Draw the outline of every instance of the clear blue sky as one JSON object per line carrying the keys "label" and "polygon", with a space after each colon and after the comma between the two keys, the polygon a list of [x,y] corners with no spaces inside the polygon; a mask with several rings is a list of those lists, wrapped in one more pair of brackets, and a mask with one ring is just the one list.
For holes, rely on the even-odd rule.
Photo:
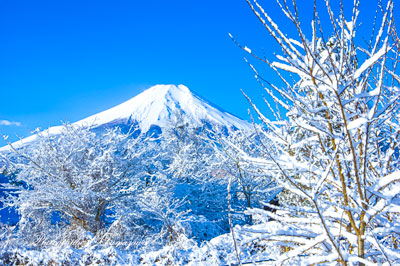
{"label": "clear blue sky", "polygon": [[[1,94],[0,121],[5,120],[21,124],[0,125],[0,133],[10,135],[10,140],[16,140],[15,133],[24,138],[37,127],[44,129],[50,126],[58,125],[63,121],[74,122],[128,100],[152,85],[159,84],[185,84],[193,91],[234,114],[246,119],[249,106],[240,92],[241,88],[259,103],[263,93],[243,59],[247,55],[230,40],[228,33],[232,33],[239,41],[260,53],[271,54],[278,49],[251,11],[244,0],[204,0],[200,1],[180,0],[127,1],[121,0],[110,1],[92,0],[24,0],[0,0],[0,88]],[[312,9],[312,1],[301,0],[300,10],[308,27]],[[362,11],[366,18],[373,16],[376,4],[373,0],[362,1]],[[260,1],[279,23],[281,17],[275,4],[270,1]],[[274,77],[265,69],[265,76],[273,82]],[[5,143],[1,139],[0,147]]]}

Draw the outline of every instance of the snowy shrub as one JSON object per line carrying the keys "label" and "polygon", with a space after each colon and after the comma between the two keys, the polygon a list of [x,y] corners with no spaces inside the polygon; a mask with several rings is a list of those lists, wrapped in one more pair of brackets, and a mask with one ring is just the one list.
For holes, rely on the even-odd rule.
{"label": "snowy shrub", "polygon": [[6,224],[1,224],[0,222],[0,250],[6,251],[9,250],[18,246],[18,240],[15,236],[15,232],[16,228],[15,226],[11,226]]}
{"label": "snowy shrub", "polygon": [[139,257],[132,253],[123,252],[113,248],[108,248],[90,247],[83,249],[78,249],[53,247],[38,251],[34,250],[18,249],[7,251],[0,250],[0,265],[41,265],[45,266],[62,265],[92,265],[105,266],[124,265],[128,266],[133,265],[139,265]]}

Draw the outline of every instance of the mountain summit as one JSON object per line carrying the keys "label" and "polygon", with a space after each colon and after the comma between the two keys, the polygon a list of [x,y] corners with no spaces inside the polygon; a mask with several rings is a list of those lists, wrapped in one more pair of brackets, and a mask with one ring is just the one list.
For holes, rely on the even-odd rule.
{"label": "mountain summit", "polygon": [[[162,128],[170,126],[175,115],[182,115],[183,119],[192,126],[200,125],[204,122],[214,125],[231,128],[246,129],[250,129],[251,125],[247,122],[223,110],[193,94],[185,85],[155,85],[129,100],[112,108],[89,117],[72,124],[78,126],[88,126],[96,128],[120,125],[137,124],[142,131],[148,131],[153,124]],[[16,149],[36,139],[36,134],[14,143],[13,144]],[[60,126],[51,127],[45,131],[47,134],[54,135],[59,134],[62,127]],[[9,150],[8,146],[0,148],[0,151]]]}
{"label": "mountain summit", "polygon": [[164,128],[170,124],[173,115],[180,114],[192,125],[198,125],[205,121],[212,124],[223,126],[241,128],[249,128],[248,123],[214,106],[194,94],[184,85],[157,85],[150,88],[131,99],[117,106],[74,123],[80,125],[92,125],[96,127],[103,125],[111,125],[123,123],[137,122],[142,131],[147,131],[153,124]]}

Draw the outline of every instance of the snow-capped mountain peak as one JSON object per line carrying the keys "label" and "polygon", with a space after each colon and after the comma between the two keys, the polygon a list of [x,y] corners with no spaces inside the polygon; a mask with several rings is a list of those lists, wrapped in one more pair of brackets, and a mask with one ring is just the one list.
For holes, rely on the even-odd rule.
{"label": "snow-capped mountain peak", "polygon": [[[192,93],[185,85],[155,85],[129,100],[112,108],[76,122],[72,125],[81,126],[89,126],[95,128],[136,123],[143,132],[147,132],[153,124],[162,128],[172,126],[173,120],[177,114],[182,115],[185,122],[192,126],[196,126],[200,125],[204,122],[223,127],[243,129],[250,129],[251,125],[247,122],[238,118],[227,112],[211,104]],[[35,140],[37,136],[33,135],[12,144],[16,149],[26,144]],[[62,126],[49,127],[45,132],[46,134],[55,135],[60,133]],[[0,148],[0,151],[9,150],[8,146]]]}
{"label": "snow-capped mountain peak", "polygon": [[181,113],[187,121],[192,125],[197,125],[204,121],[223,126],[242,128],[248,128],[248,123],[241,120],[236,117],[213,106],[192,93],[185,85],[157,85],[152,87],[131,99],[117,106],[77,122],[76,125],[91,125],[95,127],[108,124],[112,124],[127,123],[131,121],[137,122],[142,131],[147,131],[151,125],[156,125],[162,127],[168,126],[174,114]]}

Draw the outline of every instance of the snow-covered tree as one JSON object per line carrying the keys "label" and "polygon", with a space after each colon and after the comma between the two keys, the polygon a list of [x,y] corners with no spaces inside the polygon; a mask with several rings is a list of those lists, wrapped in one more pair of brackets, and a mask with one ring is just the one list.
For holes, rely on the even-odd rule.
{"label": "snow-covered tree", "polygon": [[[307,35],[300,21],[296,1],[277,1],[287,19],[297,30],[298,36],[287,36],[256,0],[246,0],[252,10],[269,33],[282,48],[282,54],[273,62],[258,56],[245,46],[240,46],[247,52],[270,66],[278,75],[279,83],[263,79],[262,75],[250,64],[269,97],[267,103],[274,120],[267,117],[253,104],[254,108],[266,130],[259,130],[265,157],[253,157],[243,149],[239,149],[247,158],[274,178],[275,182],[284,188],[284,200],[279,207],[267,204],[274,212],[255,208],[248,212],[264,221],[262,226],[242,230],[253,238],[271,241],[285,247],[280,254],[271,254],[278,264],[290,261],[303,264],[320,264],[367,265],[378,264],[392,265],[400,263],[399,243],[400,239],[400,154],[400,117],[400,77],[397,70],[400,44],[394,23],[393,1],[389,0],[379,4],[370,40],[366,42],[356,34],[360,24],[359,1],[355,0],[350,18],[345,18],[345,9],[341,3],[335,14],[329,1],[314,1],[315,6],[311,26],[311,37]],[[321,20],[327,18],[331,26],[326,28]]]}
{"label": "snow-covered tree", "polygon": [[181,114],[177,113],[173,117],[169,126],[164,128],[160,140],[160,150],[167,169],[168,180],[173,187],[173,194],[175,199],[183,201],[181,205],[181,210],[188,213],[187,220],[187,224],[190,224],[191,237],[199,241],[207,240],[220,234],[228,230],[227,219],[227,178],[220,175],[219,159],[216,155],[214,148],[215,140],[212,136],[221,130],[215,125],[210,125],[205,122],[196,126],[189,123]]}
{"label": "snow-covered tree", "polygon": [[[5,205],[16,209],[21,217],[18,226],[18,233],[20,237],[26,244],[38,247],[51,245],[63,242],[73,246],[80,246],[86,242],[82,239],[91,239],[90,234],[100,240],[117,245],[131,246],[144,236],[158,233],[154,224],[146,224],[145,215],[141,201],[150,201],[148,190],[158,191],[163,183],[158,180],[148,171],[148,167],[153,160],[151,156],[155,152],[148,152],[152,147],[152,138],[140,135],[135,137],[131,133],[121,133],[119,128],[108,129],[103,132],[96,133],[89,127],[81,127],[67,124],[62,127],[59,134],[54,135],[39,133],[35,142],[23,149],[17,150],[11,165],[16,173],[13,182],[8,185],[9,195],[5,199]],[[163,204],[168,204],[168,195],[161,194]]]}
{"label": "snow-covered tree", "polygon": [[[246,158],[250,155],[253,157],[263,156],[263,150],[260,144],[259,136],[251,130],[231,130],[228,135],[224,132],[219,132],[215,139],[214,151],[217,155],[218,159],[216,163],[219,169],[219,173],[227,182],[230,178],[230,191],[236,211],[242,211],[248,208],[257,207],[261,207],[263,202],[269,198],[271,189],[276,187],[273,179],[258,167],[259,166]],[[248,216],[249,220],[245,222],[252,223],[252,217]],[[237,217],[243,221],[243,214]]]}

